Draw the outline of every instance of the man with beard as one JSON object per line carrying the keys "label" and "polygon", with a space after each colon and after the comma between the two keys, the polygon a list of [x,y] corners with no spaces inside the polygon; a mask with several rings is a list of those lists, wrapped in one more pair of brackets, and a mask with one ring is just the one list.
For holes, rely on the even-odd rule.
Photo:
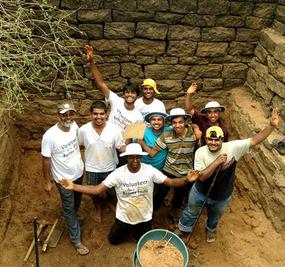
{"label": "man with beard", "polygon": [[[116,149],[121,153],[125,151],[125,146],[122,135],[116,126],[109,122],[107,122],[107,116],[108,116],[106,104],[102,101],[96,101],[90,105],[90,112],[92,121],[85,124],[79,129],[78,134],[79,144],[84,146],[85,154],[85,169],[87,173],[88,183],[90,185],[95,185],[99,184],[114,170],[115,170],[118,163]],[[101,206],[105,204],[113,209],[112,203],[116,198],[114,189],[110,189],[99,196],[92,196],[93,203],[95,207],[95,218],[97,222],[101,222]]]}
{"label": "man with beard", "polygon": [[144,118],[148,113],[155,112],[166,113],[165,104],[164,106],[163,102],[158,99],[154,97],[154,94],[160,94],[157,88],[156,82],[152,79],[145,79],[143,82],[141,87],[143,96],[137,99],[135,103],[135,107],[140,111]]}
{"label": "man with beard", "polygon": [[87,45],[86,47],[87,51],[87,60],[90,64],[90,71],[98,86],[111,106],[109,118],[109,122],[113,123],[113,124],[117,125],[121,132],[123,134],[127,126],[132,123],[136,123],[143,122],[143,117],[138,109],[136,109],[134,104],[138,96],[139,96],[140,90],[138,86],[131,83],[127,83],[123,88],[123,97],[120,97],[109,89],[102,76],[99,70],[94,62],[94,52],[92,47]]}
{"label": "man with beard", "polygon": [[43,136],[41,149],[43,174],[44,180],[44,189],[49,195],[52,189],[51,177],[52,177],[60,194],[65,219],[68,226],[69,236],[71,241],[80,255],[85,255],[89,253],[89,249],[81,243],[81,236],[79,220],[77,213],[81,200],[81,193],[66,190],[59,182],[63,179],[68,179],[77,184],[82,184],[83,174],[83,160],[82,162],[77,136],[78,126],[74,120],[76,111],[72,103],[65,103],[58,106],[58,115],[59,121],[45,132]]}

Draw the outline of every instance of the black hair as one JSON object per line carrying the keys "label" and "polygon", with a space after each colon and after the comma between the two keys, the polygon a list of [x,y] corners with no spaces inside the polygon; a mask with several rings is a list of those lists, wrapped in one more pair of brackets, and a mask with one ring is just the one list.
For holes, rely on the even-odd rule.
{"label": "black hair", "polygon": [[136,84],[134,84],[130,82],[128,82],[128,83],[124,85],[123,89],[123,93],[126,91],[135,91],[138,97],[140,94],[140,87]]}
{"label": "black hair", "polygon": [[90,107],[90,113],[92,113],[94,109],[103,109],[106,113],[107,111],[107,104],[106,106],[105,102],[99,100],[94,102],[93,102]]}

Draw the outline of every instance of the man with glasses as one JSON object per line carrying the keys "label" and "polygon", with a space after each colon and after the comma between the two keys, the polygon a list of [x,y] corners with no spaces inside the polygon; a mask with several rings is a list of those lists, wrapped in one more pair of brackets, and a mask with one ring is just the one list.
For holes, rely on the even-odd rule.
{"label": "man with glasses", "polygon": [[[207,145],[200,148],[196,151],[194,165],[194,169],[200,171],[200,175],[191,189],[188,201],[188,207],[185,208],[178,224],[179,230],[183,232],[191,232],[198,218],[201,209],[205,203],[208,209],[208,216],[206,222],[206,238],[207,242],[214,242],[216,238],[216,232],[220,218],[231,199],[235,180],[235,174],[237,162],[244,154],[248,153],[250,148],[260,143],[270,135],[276,127],[278,129],[279,119],[279,114],[277,109],[273,109],[269,125],[249,139],[237,140],[224,143],[224,131],[218,126],[213,126],[207,129],[206,134],[206,141]],[[214,176],[216,179],[213,184]],[[212,190],[209,192],[209,187]]]}
{"label": "man with glasses", "polygon": [[77,136],[78,127],[74,119],[77,112],[72,103],[64,103],[58,106],[58,122],[46,131],[43,136],[41,149],[43,174],[44,180],[44,189],[49,195],[52,189],[52,177],[60,194],[65,219],[68,226],[69,236],[71,241],[80,255],[85,255],[89,253],[89,249],[81,243],[81,236],[79,220],[77,213],[81,200],[81,193],[66,190],[59,182],[63,179],[68,179],[77,184],[82,184],[83,172],[83,160],[82,162]]}

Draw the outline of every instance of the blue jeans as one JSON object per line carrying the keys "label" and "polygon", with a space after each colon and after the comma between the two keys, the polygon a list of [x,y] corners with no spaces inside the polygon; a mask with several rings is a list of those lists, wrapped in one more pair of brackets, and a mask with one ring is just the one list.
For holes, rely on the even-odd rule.
{"label": "blue jeans", "polygon": [[[206,198],[206,196],[198,191],[194,184],[191,190],[188,201],[188,207],[185,208],[181,217],[179,221],[178,226],[181,231],[187,232],[191,232],[193,226],[196,222],[198,218],[199,213]],[[209,231],[214,232],[218,226],[219,220],[231,199],[231,195],[230,197],[224,200],[215,200],[208,198],[207,203],[206,202],[208,212],[208,216],[206,220],[206,227]]]}
{"label": "blue jeans", "polygon": [[[60,194],[61,199],[62,203],[63,212],[66,222],[68,226],[69,236],[72,243],[77,244],[81,242],[81,236],[79,220],[77,216],[77,212],[79,208],[82,194],[78,192],[66,190],[65,188],[58,183],[56,183],[56,185]],[[83,177],[81,177],[74,181],[73,182],[73,183],[78,184],[82,184]]]}

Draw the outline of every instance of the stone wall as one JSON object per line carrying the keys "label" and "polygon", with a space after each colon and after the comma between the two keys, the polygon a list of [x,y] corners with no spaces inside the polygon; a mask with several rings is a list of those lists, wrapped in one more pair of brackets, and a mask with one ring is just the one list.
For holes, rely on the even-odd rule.
{"label": "stone wall", "polygon": [[276,10],[276,18],[273,23],[272,28],[268,28],[261,31],[259,41],[254,52],[254,56],[249,65],[249,72],[248,70],[246,85],[250,88],[254,95],[258,97],[264,108],[268,110],[268,107],[279,107],[281,111],[281,119],[280,130],[284,135],[285,131],[285,107],[284,103],[285,93],[285,33],[285,1],[280,1],[280,2]]}

